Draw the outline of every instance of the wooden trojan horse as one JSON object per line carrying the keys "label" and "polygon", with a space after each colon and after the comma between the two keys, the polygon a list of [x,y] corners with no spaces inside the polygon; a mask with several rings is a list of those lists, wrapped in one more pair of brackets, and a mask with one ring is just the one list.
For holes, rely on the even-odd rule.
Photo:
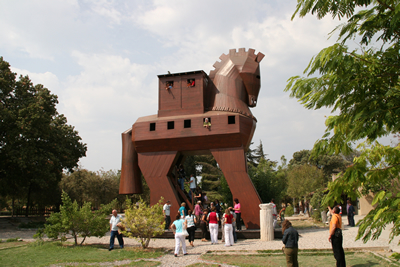
{"label": "wooden trojan horse", "polygon": [[[150,201],[152,205],[158,202],[161,197],[171,201],[173,210],[178,210],[181,202],[186,202],[187,206],[193,210],[192,204],[176,183],[175,166],[183,163],[186,155],[207,154],[212,154],[224,174],[234,198],[238,198],[241,204],[242,217],[248,229],[259,229],[259,206],[261,200],[248,175],[245,153],[249,147],[256,125],[256,120],[248,107],[255,107],[260,88],[260,73],[259,64],[265,55],[261,53],[255,54],[253,48],[247,51],[243,48],[238,51],[234,49],[230,50],[228,55],[221,55],[221,61],[214,64],[215,70],[211,71],[209,77],[204,71],[194,71],[190,72],[159,75],[159,107],[158,114],[139,118],[132,127],[122,134],[122,143],[123,147],[120,189],[120,194],[142,194],[141,172],[150,188]],[[211,128],[204,127],[205,118],[211,123]]]}

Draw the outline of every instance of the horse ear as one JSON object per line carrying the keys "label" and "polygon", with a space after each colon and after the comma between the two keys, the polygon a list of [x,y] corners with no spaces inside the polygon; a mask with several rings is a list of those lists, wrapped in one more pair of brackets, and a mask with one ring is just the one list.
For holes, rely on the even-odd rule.
{"label": "horse ear", "polygon": [[259,63],[261,62],[261,60],[266,56],[260,52],[259,52],[256,57],[255,61]]}

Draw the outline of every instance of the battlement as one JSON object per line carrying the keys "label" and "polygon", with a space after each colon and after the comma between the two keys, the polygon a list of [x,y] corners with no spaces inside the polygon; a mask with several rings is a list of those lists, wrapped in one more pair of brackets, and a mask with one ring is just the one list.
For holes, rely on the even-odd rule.
{"label": "battlement", "polygon": [[209,76],[203,71],[192,71],[190,72],[158,75],[159,81],[159,103],[158,116],[160,117],[173,116],[187,114],[200,114],[205,112],[205,96],[207,92],[207,87],[209,83]]}

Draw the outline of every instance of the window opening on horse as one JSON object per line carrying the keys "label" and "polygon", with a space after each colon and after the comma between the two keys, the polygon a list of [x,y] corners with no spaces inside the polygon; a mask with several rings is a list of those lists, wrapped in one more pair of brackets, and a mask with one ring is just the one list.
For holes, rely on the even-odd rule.
{"label": "window opening on horse", "polygon": [[156,123],[150,123],[150,131],[155,131],[156,127]]}
{"label": "window opening on horse", "polygon": [[195,85],[195,79],[187,79],[187,87],[194,87]]}
{"label": "window opening on horse", "polygon": [[167,129],[174,129],[174,121],[169,121],[167,124]]}
{"label": "window opening on horse", "polygon": [[191,128],[191,120],[190,119],[188,120],[184,120],[184,128]]}
{"label": "window opening on horse", "polygon": [[204,118],[203,121],[203,127],[206,127],[208,130],[211,126],[211,118]]}
{"label": "window opening on horse", "polygon": [[173,83],[175,82],[171,81],[167,81],[166,84],[166,90],[172,89],[173,87]]}
{"label": "window opening on horse", "polygon": [[235,124],[235,116],[228,116],[228,124]]}

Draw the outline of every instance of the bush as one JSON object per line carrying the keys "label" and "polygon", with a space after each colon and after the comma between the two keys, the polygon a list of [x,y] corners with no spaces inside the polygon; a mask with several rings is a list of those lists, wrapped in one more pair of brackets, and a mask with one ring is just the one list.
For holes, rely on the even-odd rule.
{"label": "bush", "polygon": [[125,227],[130,229],[130,231],[122,231],[124,235],[138,239],[142,246],[142,248],[147,248],[149,244],[151,238],[164,233],[164,228],[165,222],[163,214],[163,199],[162,197],[158,203],[150,207],[141,198],[136,204],[132,204],[130,200],[127,201],[127,207],[128,207],[125,211],[125,217],[122,221],[122,223]]}
{"label": "bush", "polygon": [[60,212],[51,214],[49,218],[45,221],[50,224],[45,225],[44,233],[50,238],[57,239],[61,234],[61,241],[66,240],[66,235],[70,234],[74,237],[75,245],[77,245],[77,240],[78,236],[84,237],[80,245],[82,245],[86,238],[91,236],[102,237],[109,231],[109,224],[106,218],[110,213],[114,204],[115,206],[115,201],[114,201],[107,205],[102,205],[102,209],[92,212],[90,202],[84,202],[83,206],[80,208],[75,200],[73,203],[67,193],[63,191],[62,196],[63,205],[60,205]]}
{"label": "bush", "polygon": [[285,210],[285,216],[288,217],[292,216],[294,214],[294,210],[293,206],[289,205],[291,206],[287,206]]}
{"label": "bush", "polygon": [[312,217],[314,220],[321,221],[321,212],[325,210],[321,205],[324,194],[324,193],[323,189],[319,189],[314,193],[312,199],[311,197],[310,203],[313,209]]}

